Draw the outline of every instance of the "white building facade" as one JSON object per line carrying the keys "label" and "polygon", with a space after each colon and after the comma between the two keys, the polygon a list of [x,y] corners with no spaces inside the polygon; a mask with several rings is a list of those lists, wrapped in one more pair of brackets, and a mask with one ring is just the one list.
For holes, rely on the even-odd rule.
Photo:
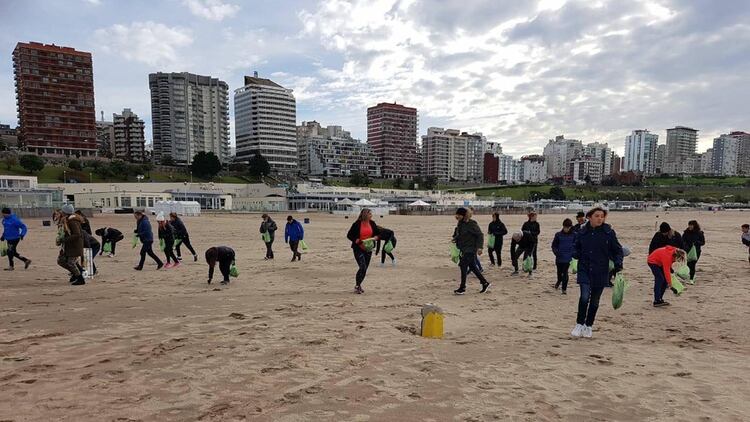
{"label": "white building facade", "polygon": [[713,174],[719,176],[733,176],[737,175],[738,156],[740,140],[735,137],[728,135],[722,135],[719,137],[714,139],[713,148],[713,157],[712,161],[713,169]]}
{"label": "white building facade", "polygon": [[481,134],[470,134],[454,129],[447,129],[431,127],[422,139],[422,176],[427,177],[434,177],[441,181],[464,181],[481,182],[483,178],[484,163],[485,139]]}
{"label": "white building facade", "polygon": [[569,175],[569,161],[581,154],[583,150],[583,145],[580,140],[570,139],[565,139],[563,135],[558,135],[554,140],[550,139],[543,152],[545,159],[547,170],[547,175],[551,178],[564,178]]}
{"label": "white building facade", "polygon": [[341,126],[334,126],[322,127],[317,121],[312,122],[303,122],[297,129],[297,134],[300,174],[307,176],[331,176],[335,177],[350,176],[355,173],[362,173],[374,178],[381,178],[380,162],[369,145],[351,137],[350,132],[343,130]]}
{"label": "white building facade", "polygon": [[626,137],[625,144],[624,171],[629,171],[640,172],[650,176],[656,173],[656,156],[658,140],[658,135],[650,133],[648,130],[634,130],[631,134]]}
{"label": "white building facade", "polygon": [[521,182],[532,183],[541,183],[547,180],[548,171],[545,157],[540,155],[523,156],[520,161],[519,177]]}

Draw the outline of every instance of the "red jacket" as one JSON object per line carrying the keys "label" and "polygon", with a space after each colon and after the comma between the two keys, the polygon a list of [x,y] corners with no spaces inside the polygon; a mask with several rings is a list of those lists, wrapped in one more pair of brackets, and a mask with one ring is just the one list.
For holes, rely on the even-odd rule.
{"label": "red jacket", "polygon": [[664,272],[665,278],[670,287],[672,283],[671,278],[671,267],[674,262],[674,252],[676,248],[672,246],[664,246],[653,251],[648,257],[647,264],[657,265],[661,266]]}

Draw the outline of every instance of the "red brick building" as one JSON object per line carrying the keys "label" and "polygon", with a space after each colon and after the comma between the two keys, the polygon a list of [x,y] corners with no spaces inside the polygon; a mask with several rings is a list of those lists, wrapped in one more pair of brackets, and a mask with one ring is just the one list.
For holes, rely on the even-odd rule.
{"label": "red brick building", "polygon": [[64,156],[95,156],[97,151],[92,62],[91,54],[70,48],[32,42],[17,44],[12,56],[15,80],[19,122],[19,141],[27,151],[41,155]]}
{"label": "red brick building", "polygon": [[367,112],[368,124],[368,137],[367,141],[381,161],[381,173],[384,178],[398,178],[411,179],[419,175],[419,165],[417,139],[417,131],[418,121],[416,108],[407,107],[393,103],[381,103],[373,107],[368,108]]}
{"label": "red brick building", "polygon": [[483,177],[484,183],[498,183],[499,167],[499,158],[495,154],[487,151],[484,155],[484,173]]}

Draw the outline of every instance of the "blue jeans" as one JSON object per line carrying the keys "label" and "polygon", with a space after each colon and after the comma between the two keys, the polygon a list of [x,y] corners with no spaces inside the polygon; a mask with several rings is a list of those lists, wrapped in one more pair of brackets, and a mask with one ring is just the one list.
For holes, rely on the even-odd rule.
{"label": "blue jeans", "polygon": [[580,288],[580,294],[577,317],[577,324],[593,326],[597,311],[599,306],[600,298],[603,292],[604,286],[591,286],[591,284],[579,284]]}
{"label": "blue jeans", "polygon": [[668,283],[664,275],[662,266],[659,265],[649,264],[649,266],[654,276],[654,303],[658,303],[663,301],[663,297],[668,287]]}

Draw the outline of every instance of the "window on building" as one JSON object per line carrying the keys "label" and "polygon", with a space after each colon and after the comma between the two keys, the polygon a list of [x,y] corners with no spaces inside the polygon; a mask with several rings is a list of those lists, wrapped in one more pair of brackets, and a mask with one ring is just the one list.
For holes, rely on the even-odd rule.
{"label": "window on building", "polygon": [[131,207],[131,198],[129,197],[122,197],[120,198],[121,206],[124,207]]}

